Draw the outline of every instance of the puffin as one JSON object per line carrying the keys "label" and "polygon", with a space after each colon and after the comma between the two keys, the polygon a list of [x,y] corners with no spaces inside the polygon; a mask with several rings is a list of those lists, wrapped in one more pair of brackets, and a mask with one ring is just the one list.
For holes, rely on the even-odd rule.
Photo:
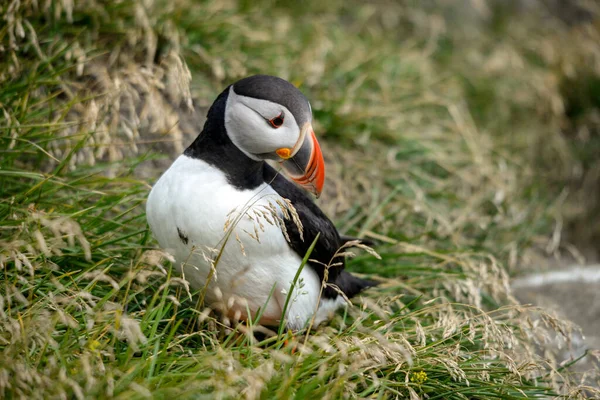
{"label": "puffin", "polygon": [[[288,330],[297,331],[310,326],[315,327],[327,320],[352,297],[377,282],[356,277],[345,270],[345,248],[357,244],[352,237],[341,235],[332,222],[315,203],[311,196],[320,196],[325,180],[325,165],[321,149],[313,129],[311,105],[301,91],[288,81],[275,76],[253,75],[231,84],[219,95],[209,109],[203,130],[162,175],[150,190],[146,208],[148,224],[159,245],[175,259],[174,268],[200,294],[205,305],[221,311],[229,319],[245,320],[250,319],[264,326],[280,326],[281,320]],[[303,259],[312,246],[308,261],[303,265]]]}

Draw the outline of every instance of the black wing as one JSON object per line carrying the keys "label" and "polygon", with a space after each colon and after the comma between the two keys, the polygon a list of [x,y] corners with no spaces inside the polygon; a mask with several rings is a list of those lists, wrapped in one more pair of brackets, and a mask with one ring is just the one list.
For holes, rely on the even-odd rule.
{"label": "black wing", "polygon": [[[319,238],[309,258],[318,261],[318,263],[313,262],[308,264],[318,275],[323,282],[326,266],[330,265],[328,276],[328,283],[334,283],[350,298],[366,287],[373,286],[374,282],[362,280],[343,271],[345,267],[345,257],[334,257],[339,248],[347,241],[346,237],[342,238],[332,222],[321,210],[304,191],[289,181],[270,166],[265,163],[264,179],[271,186],[283,197],[291,201],[298,214],[303,226],[303,241],[295,223],[291,220],[284,220],[290,240],[289,245],[300,257],[304,257],[319,232]],[[334,289],[327,287],[324,291],[325,298],[335,298],[337,294]]]}

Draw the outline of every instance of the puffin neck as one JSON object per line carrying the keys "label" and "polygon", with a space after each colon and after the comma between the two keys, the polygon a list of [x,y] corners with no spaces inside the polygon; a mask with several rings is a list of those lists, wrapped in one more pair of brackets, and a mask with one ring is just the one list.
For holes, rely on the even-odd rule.
{"label": "puffin neck", "polygon": [[202,160],[219,169],[225,174],[229,183],[239,189],[253,189],[260,185],[264,182],[263,175],[264,161],[257,161],[251,159],[233,144],[225,129],[225,109],[229,91],[228,86],[217,98],[209,110],[203,130],[189,147],[184,151],[184,155],[193,158]]}

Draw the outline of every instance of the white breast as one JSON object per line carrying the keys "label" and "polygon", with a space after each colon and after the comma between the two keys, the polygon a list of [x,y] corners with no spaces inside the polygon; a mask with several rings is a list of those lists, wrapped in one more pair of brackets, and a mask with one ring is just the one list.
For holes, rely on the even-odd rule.
{"label": "white breast", "polygon": [[[254,316],[259,309],[265,309],[260,323],[273,325],[279,322],[290,285],[302,260],[289,246],[280,228],[273,223],[273,216],[267,211],[274,208],[281,218],[281,210],[278,204],[282,199],[269,185],[264,184],[253,190],[239,190],[229,184],[221,171],[206,162],[181,155],[162,176],[152,189],[147,202],[147,218],[152,232],[162,247],[176,258],[176,267],[195,289],[203,289],[211,272],[211,264],[221,254],[214,266],[214,273],[207,286],[205,301],[210,305],[225,311],[230,317],[236,314],[246,317],[246,306]],[[315,272],[308,265],[301,273],[300,286],[292,295],[293,302],[288,307],[288,327],[292,329],[302,328],[315,312],[321,283]],[[315,320],[315,325],[327,318],[328,314],[342,303],[341,299],[322,301]],[[274,287],[273,296],[268,297]]]}

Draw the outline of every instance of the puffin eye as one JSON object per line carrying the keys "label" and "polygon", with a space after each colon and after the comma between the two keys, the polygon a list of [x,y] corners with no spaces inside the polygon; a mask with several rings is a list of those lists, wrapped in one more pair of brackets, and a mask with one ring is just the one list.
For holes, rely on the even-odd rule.
{"label": "puffin eye", "polygon": [[281,114],[276,117],[273,118],[268,121],[273,128],[278,128],[282,126],[284,122],[284,117],[282,112]]}

